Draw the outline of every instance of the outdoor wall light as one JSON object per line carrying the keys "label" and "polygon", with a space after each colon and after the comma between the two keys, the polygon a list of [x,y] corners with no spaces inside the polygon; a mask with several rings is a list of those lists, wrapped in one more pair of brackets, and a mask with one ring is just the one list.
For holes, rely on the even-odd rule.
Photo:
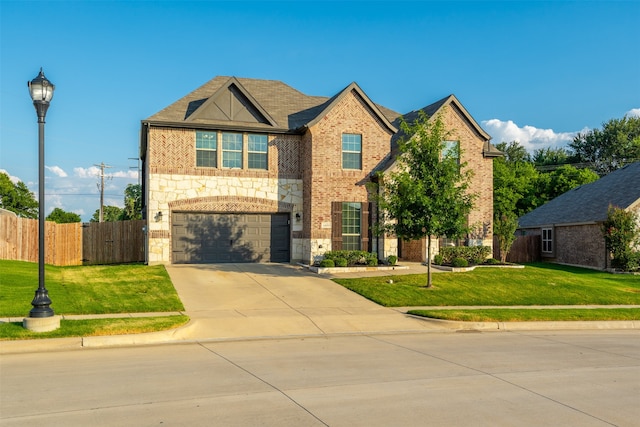
{"label": "outdoor wall light", "polygon": [[45,286],[45,187],[44,171],[45,167],[44,152],[44,128],[46,113],[56,87],[45,77],[41,67],[39,74],[28,83],[29,92],[38,116],[38,130],[39,160],[38,205],[39,214],[38,219],[38,248],[39,270],[39,286],[31,303],[33,307],[30,311],[29,316],[22,324],[27,328],[39,332],[43,332],[59,328],[59,321],[37,321],[43,318],[54,318],[54,311],[50,306],[52,302]]}
{"label": "outdoor wall light", "polygon": [[301,216],[300,213],[296,213],[295,215],[296,221],[300,221],[301,220]]}
{"label": "outdoor wall light", "polygon": [[163,216],[162,212],[161,211],[157,212],[157,213],[154,218],[156,222],[160,222],[162,220]]}

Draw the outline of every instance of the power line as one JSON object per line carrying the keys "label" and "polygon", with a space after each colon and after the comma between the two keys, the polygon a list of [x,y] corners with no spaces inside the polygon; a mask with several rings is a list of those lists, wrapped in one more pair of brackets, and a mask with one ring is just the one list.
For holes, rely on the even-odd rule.
{"label": "power line", "polygon": [[100,167],[100,176],[101,180],[99,184],[98,183],[98,187],[100,191],[100,203],[99,218],[99,222],[102,223],[103,222],[103,218],[104,192],[104,180],[105,176],[104,171],[105,168],[110,168],[113,166],[105,165],[103,161],[99,165],[95,164],[93,165],[99,167]]}

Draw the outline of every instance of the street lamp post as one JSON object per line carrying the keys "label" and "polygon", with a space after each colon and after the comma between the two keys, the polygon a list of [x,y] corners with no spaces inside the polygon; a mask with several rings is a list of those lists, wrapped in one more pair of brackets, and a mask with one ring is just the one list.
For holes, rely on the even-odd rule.
{"label": "street lamp post", "polygon": [[45,76],[41,68],[38,76],[28,83],[29,91],[38,116],[39,152],[39,229],[39,240],[38,244],[39,260],[39,285],[32,302],[33,307],[29,314],[29,319],[25,319],[24,324],[28,329],[43,331],[55,329],[59,326],[59,320],[51,322],[35,321],[29,322],[30,319],[54,318],[54,310],[50,307],[51,303],[45,284],[45,246],[44,242],[45,238],[45,208],[44,159],[44,132],[45,118],[55,87]]}

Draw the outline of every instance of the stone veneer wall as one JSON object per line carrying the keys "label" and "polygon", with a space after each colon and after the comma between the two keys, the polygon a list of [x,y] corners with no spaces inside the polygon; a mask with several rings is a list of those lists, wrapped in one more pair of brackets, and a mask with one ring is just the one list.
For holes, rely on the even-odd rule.
{"label": "stone veneer wall", "polygon": [[[149,220],[148,232],[149,236],[148,263],[153,264],[171,262],[171,213],[175,211],[232,212],[273,212],[290,212],[294,218],[296,213],[302,212],[302,180],[296,179],[213,177],[172,174],[151,174],[149,184],[148,216]],[[302,259],[302,239],[293,238],[291,249],[292,259]],[[291,224],[293,234],[302,230],[303,219],[299,222],[294,219]],[[161,219],[156,220],[158,211],[162,213]]]}

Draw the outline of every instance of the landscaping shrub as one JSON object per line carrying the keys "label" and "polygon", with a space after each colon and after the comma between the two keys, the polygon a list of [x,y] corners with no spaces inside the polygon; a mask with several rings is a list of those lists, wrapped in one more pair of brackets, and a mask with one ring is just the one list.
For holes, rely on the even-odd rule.
{"label": "landscaping shrub", "polygon": [[494,258],[488,258],[485,262],[486,264],[493,265],[501,264],[501,261]]}
{"label": "landscaping shrub", "polygon": [[392,266],[396,265],[398,258],[398,257],[394,255],[390,255],[387,260],[388,264]]}
{"label": "landscaping shrub", "polygon": [[337,266],[337,259],[342,258],[347,261],[347,266],[367,265],[371,266],[378,265],[378,261],[377,254],[364,251],[359,251],[340,250],[336,251],[327,251],[324,255],[324,259],[330,259],[334,261]]}
{"label": "landscaping shrub", "polygon": [[442,254],[438,254],[434,256],[433,263],[436,265],[442,265],[444,261],[444,258]]}
{"label": "landscaping shrub", "polygon": [[453,267],[468,267],[469,263],[468,263],[467,259],[461,257],[457,257],[453,259],[451,263]]}
{"label": "landscaping shrub", "polygon": [[335,264],[333,259],[323,259],[320,263],[320,267],[327,268],[335,267]]}
{"label": "landscaping shrub", "polygon": [[465,246],[455,246],[453,247],[448,247],[440,248],[440,254],[443,257],[442,264],[452,264],[454,258],[462,258],[466,260],[468,264],[483,264],[491,252],[491,248],[487,246],[475,246],[471,247]]}
{"label": "landscaping shrub", "polygon": [[346,267],[348,266],[348,262],[347,259],[343,258],[336,258],[334,262],[336,267]]}

